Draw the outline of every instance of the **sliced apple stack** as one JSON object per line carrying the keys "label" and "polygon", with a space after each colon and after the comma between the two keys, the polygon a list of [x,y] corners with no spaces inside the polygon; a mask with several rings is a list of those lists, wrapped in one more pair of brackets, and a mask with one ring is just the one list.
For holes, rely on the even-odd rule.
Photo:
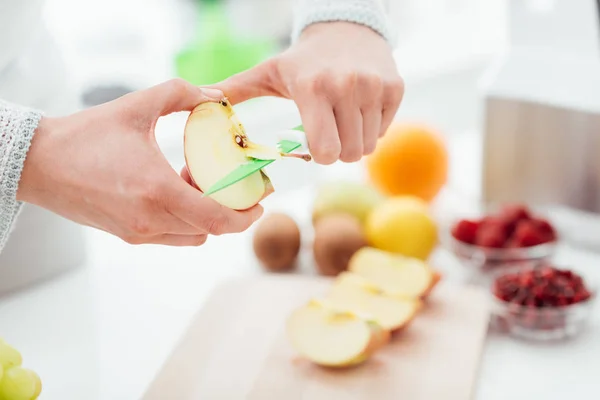
{"label": "sliced apple stack", "polygon": [[299,353],[317,364],[327,366],[347,366],[360,364],[365,361],[390,340],[392,334],[406,328],[417,316],[424,305],[424,301],[441,278],[440,274],[434,270],[425,262],[419,259],[408,257],[369,247],[363,247],[352,255],[347,270],[337,275],[327,293],[320,299],[314,299],[307,304],[293,311],[288,321],[287,332],[292,344]]}
{"label": "sliced apple stack", "polygon": [[[278,159],[285,156],[301,158],[305,160],[311,160],[308,155],[282,154],[278,149],[257,144],[250,141],[243,126],[237,118],[231,105],[226,98],[218,102],[206,102],[198,105],[189,115],[184,131],[184,153],[187,170],[193,182],[201,191],[205,191],[222,178],[241,165],[248,162],[252,158],[257,158],[265,160]],[[261,170],[234,184],[209,196],[226,207],[238,210],[249,209],[274,191],[272,184],[265,172]]]}
{"label": "sliced apple stack", "polygon": [[370,316],[384,329],[393,332],[397,332],[406,326],[415,318],[422,306],[422,301],[416,298],[388,295],[376,285],[357,274],[349,272],[342,272],[335,280],[326,298],[337,308]]}
{"label": "sliced apple stack", "polygon": [[293,311],[287,322],[287,332],[293,346],[302,356],[319,365],[330,367],[348,367],[360,364],[367,360],[373,353],[387,342],[389,335],[378,323],[367,318],[345,310],[338,309],[325,300],[313,299],[303,306]]}
{"label": "sliced apple stack", "polygon": [[434,270],[425,262],[419,259],[408,257],[369,247],[364,247],[355,253],[349,262],[348,270],[364,278],[383,291],[386,295],[425,299],[441,278],[440,274]]}

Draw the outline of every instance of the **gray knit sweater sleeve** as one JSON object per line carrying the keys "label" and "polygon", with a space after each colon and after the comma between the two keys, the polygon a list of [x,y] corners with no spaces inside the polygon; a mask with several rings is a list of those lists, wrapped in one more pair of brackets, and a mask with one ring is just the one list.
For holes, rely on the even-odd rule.
{"label": "gray knit sweater sleeve", "polygon": [[344,21],[356,23],[369,27],[386,39],[392,47],[396,47],[396,37],[394,29],[389,20],[389,8],[390,0],[295,0],[294,21],[292,32],[292,40],[295,41],[306,27],[314,23],[321,22]]}
{"label": "gray knit sweater sleeve", "polygon": [[35,131],[41,117],[41,113],[37,111],[11,104],[0,99],[0,227],[0,251],[4,248],[13,224],[22,206],[21,202],[16,199],[17,190],[26,155]]}

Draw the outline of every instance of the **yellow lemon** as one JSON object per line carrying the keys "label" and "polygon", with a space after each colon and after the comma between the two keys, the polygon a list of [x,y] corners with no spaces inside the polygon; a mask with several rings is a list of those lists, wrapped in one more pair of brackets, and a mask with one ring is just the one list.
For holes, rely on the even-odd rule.
{"label": "yellow lemon", "polygon": [[416,258],[426,260],[438,243],[438,230],[436,222],[431,215],[427,203],[416,196],[398,196],[389,198],[374,208],[368,216],[365,225],[365,232],[369,244],[375,248]]}

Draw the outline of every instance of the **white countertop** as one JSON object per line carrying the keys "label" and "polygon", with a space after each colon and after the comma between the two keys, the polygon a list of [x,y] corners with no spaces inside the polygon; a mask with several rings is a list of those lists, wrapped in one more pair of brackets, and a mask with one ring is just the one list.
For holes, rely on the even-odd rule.
{"label": "white countertop", "polygon": [[[201,248],[171,248],[155,246],[130,246],[102,232],[86,230],[89,257],[85,266],[43,284],[0,299],[0,333],[22,351],[26,364],[40,373],[44,383],[43,399],[131,400],[139,398],[214,285],[227,277],[263,273],[254,260],[250,244],[251,230],[243,234],[211,238]],[[477,390],[476,400],[594,398],[600,393],[600,382],[597,378],[600,364],[600,308],[596,308],[591,325],[584,334],[572,342],[552,345],[529,344],[498,335],[490,335],[487,339]],[[273,195],[264,203],[267,211],[276,209],[290,211],[300,220],[307,220],[311,191],[300,188]],[[586,269],[586,273],[600,280],[599,256],[561,248],[557,259]],[[462,279],[460,266],[442,250],[434,258],[435,264],[444,272],[448,282],[458,282]],[[311,272],[309,257],[305,257],[300,270]],[[465,143],[456,140],[453,149],[464,149]],[[354,168],[341,166],[338,172]]]}

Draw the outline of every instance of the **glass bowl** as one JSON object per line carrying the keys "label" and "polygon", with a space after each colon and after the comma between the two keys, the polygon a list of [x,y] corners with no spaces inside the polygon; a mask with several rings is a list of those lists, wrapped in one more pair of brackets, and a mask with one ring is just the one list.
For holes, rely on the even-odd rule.
{"label": "glass bowl", "polygon": [[[496,273],[490,287],[491,307],[491,325],[493,329],[518,338],[538,341],[561,340],[575,337],[586,327],[597,297],[597,287],[592,281],[579,271],[561,266],[547,263],[542,265],[536,264],[523,265],[504,269]],[[498,278],[514,273],[523,274],[528,271],[535,269],[541,269],[549,265],[562,269],[570,269],[581,277],[590,295],[587,299],[573,304],[561,306],[545,306],[523,305],[506,301],[496,296],[494,292],[494,287]]]}
{"label": "glass bowl", "polygon": [[561,235],[555,224],[546,213],[533,206],[525,205],[530,214],[548,221],[552,224],[556,235],[555,240],[537,245],[525,247],[485,247],[465,242],[458,239],[452,234],[453,227],[462,220],[467,219],[473,220],[488,217],[498,212],[505,206],[511,206],[511,202],[504,204],[493,204],[486,206],[481,206],[478,211],[462,215],[453,215],[452,218],[446,219],[442,233],[441,241],[445,248],[451,252],[461,263],[475,273],[487,276],[502,267],[516,266],[525,263],[538,263],[552,258],[555,254],[560,241]]}
{"label": "glass bowl", "polygon": [[446,236],[445,241],[450,251],[465,265],[469,267],[475,268],[484,273],[497,271],[498,267],[512,266],[516,266],[525,262],[529,263],[542,262],[553,257],[556,251],[558,240],[528,247],[508,248],[498,248],[484,247],[466,243],[455,238],[450,231],[451,228],[446,230]]}

